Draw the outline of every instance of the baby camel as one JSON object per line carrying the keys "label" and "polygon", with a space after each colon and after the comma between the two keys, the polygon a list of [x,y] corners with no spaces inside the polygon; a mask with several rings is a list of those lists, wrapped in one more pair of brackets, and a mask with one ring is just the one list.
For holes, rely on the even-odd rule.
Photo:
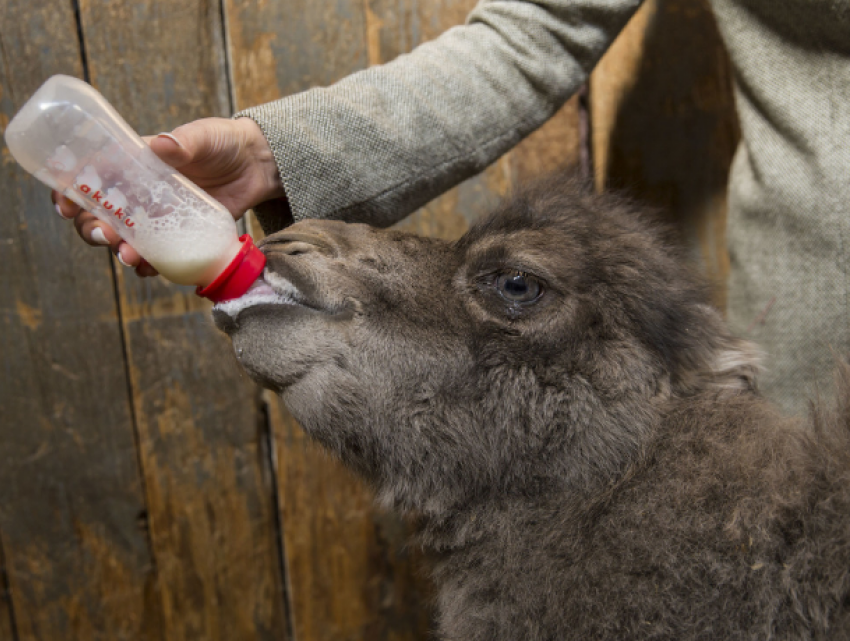
{"label": "baby camel", "polygon": [[417,515],[420,541],[434,553],[440,638],[453,641],[559,641],[567,639],[850,639],[850,368],[839,369],[839,407],[804,422],[782,418],[756,391],[753,348],[729,335],[719,314],[705,302],[704,290],[659,230],[637,207],[616,197],[593,195],[557,178],[518,195],[454,243],[334,221],[303,221],[266,239],[262,247],[269,260],[264,279],[244,298],[216,307],[215,320],[230,336],[240,362],[254,379],[278,393],[308,433],[373,484],[381,503]]}

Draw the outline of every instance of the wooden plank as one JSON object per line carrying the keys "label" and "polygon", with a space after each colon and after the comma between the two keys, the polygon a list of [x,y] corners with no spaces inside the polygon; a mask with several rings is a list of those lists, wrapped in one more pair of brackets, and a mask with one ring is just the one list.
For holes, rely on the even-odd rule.
{"label": "wooden plank", "polygon": [[269,392],[267,397],[274,422],[280,479],[282,519],[285,524],[287,558],[295,625],[295,638],[299,641],[403,641],[428,638],[432,627],[430,603],[431,589],[427,579],[427,568],[419,551],[410,544],[411,527],[397,516],[375,509],[371,492],[354,476],[308,438],[276,397]]}
{"label": "wooden plank", "polygon": [[11,594],[9,590],[8,577],[4,553],[0,544],[0,641],[18,641],[18,637],[14,622],[14,616],[11,599]]}
{"label": "wooden plank", "polygon": [[[272,486],[263,443],[257,389],[237,367],[228,340],[214,328],[209,317],[209,306],[188,288],[171,285],[160,279],[140,280],[128,270],[120,270],[118,286],[147,499],[150,534],[160,582],[160,609],[166,640],[286,639],[287,628]],[[217,0],[164,0],[154,3],[127,3],[122,0],[81,3],[81,17],[91,75],[94,83],[139,132],[160,132],[199,117],[228,114],[230,110],[220,5]]]}
{"label": "wooden plank", "polygon": [[509,159],[512,175],[512,185],[520,184],[559,169],[571,168],[580,173],[582,139],[581,134],[581,112],[578,95],[564,105],[553,117],[510,152]]}
{"label": "wooden plank", "polygon": [[[138,526],[137,517],[144,509],[109,252],[92,250],[79,241],[71,225],[57,217],[46,188],[19,169],[4,144],[0,144],[0,301],[0,352],[3,356],[0,391],[0,533],[17,633],[20,640],[125,639],[161,639],[155,620],[147,616],[157,586],[145,534]],[[49,0],[0,3],[0,131],[42,81],[56,72],[80,76],[82,68],[72,4],[57,5]],[[8,633],[12,622],[0,613],[0,637]]]}
{"label": "wooden plank", "polygon": [[19,639],[13,629],[10,599],[4,599],[4,603],[0,605],[0,641],[16,641]]}
{"label": "wooden plank", "polygon": [[722,307],[725,301],[724,286],[729,269],[725,242],[726,188],[728,171],[738,138],[729,64],[707,0],[650,0],[645,3],[596,68],[591,79],[591,102],[596,185],[627,189],[636,196],[668,211],[717,288],[716,301]]}
{"label": "wooden plank", "polygon": [[231,55],[234,93],[237,109],[259,104],[315,86],[325,86],[365,67],[368,61],[364,38],[365,23],[361,0],[289,0],[285,2],[269,2],[265,0],[224,0]]}
{"label": "wooden plank", "polygon": [[[357,479],[308,440],[276,398],[268,394],[278,462],[278,480],[295,636],[300,641],[340,639],[428,639],[430,590],[422,560],[408,548],[409,525],[396,516],[385,514],[373,505],[371,492]],[[464,20],[475,0],[416,1],[360,0],[312,3],[276,3],[227,0],[226,9],[237,108],[258,104],[317,85],[325,85],[368,65],[386,62]],[[572,101],[543,129],[481,175],[467,181],[402,222],[399,227],[429,235],[455,239],[466,230],[471,220],[494,207],[513,182],[578,160],[578,102]]]}

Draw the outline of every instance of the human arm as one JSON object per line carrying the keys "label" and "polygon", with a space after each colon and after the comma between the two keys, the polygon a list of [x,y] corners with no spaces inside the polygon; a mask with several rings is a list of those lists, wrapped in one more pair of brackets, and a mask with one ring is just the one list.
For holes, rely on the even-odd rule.
{"label": "human arm", "polygon": [[[482,0],[465,24],[391,62],[352,75],[330,87],[314,89],[240,112],[260,124],[273,152],[294,218],[333,218],[384,226],[396,222],[426,202],[484,168],[542,124],[580,87],[599,58],[639,5],[641,0]],[[259,207],[258,217],[266,232],[278,230],[283,221]]]}

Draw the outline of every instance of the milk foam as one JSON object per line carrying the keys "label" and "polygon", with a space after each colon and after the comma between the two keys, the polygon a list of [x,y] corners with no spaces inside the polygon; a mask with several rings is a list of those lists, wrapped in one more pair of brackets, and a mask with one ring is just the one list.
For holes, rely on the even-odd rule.
{"label": "milk foam", "polygon": [[235,223],[231,215],[218,203],[200,195],[173,176],[156,175],[138,161],[106,166],[86,165],[66,194],[106,221],[152,265],[164,276],[175,283],[187,285],[208,285],[229,263],[240,249]]}

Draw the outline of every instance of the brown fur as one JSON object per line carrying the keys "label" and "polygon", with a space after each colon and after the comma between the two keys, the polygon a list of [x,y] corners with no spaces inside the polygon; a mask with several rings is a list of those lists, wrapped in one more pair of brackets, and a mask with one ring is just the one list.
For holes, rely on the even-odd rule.
{"label": "brown fur", "polygon": [[[279,392],[304,429],[372,483],[383,503],[419,516],[421,541],[435,553],[440,637],[447,640],[678,639],[850,639],[850,368],[839,370],[841,404],[835,412],[818,411],[806,425],[780,416],[755,391],[755,349],[730,335],[664,232],[627,200],[590,194],[560,177],[518,195],[455,244],[326,220],[303,222],[268,238],[262,247],[268,256],[266,298],[252,296],[215,310],[216,322],[230,335],[241,363],[256,380]],[[542,286],[540,297],[520,304],[505,297],[503,275]]]}

